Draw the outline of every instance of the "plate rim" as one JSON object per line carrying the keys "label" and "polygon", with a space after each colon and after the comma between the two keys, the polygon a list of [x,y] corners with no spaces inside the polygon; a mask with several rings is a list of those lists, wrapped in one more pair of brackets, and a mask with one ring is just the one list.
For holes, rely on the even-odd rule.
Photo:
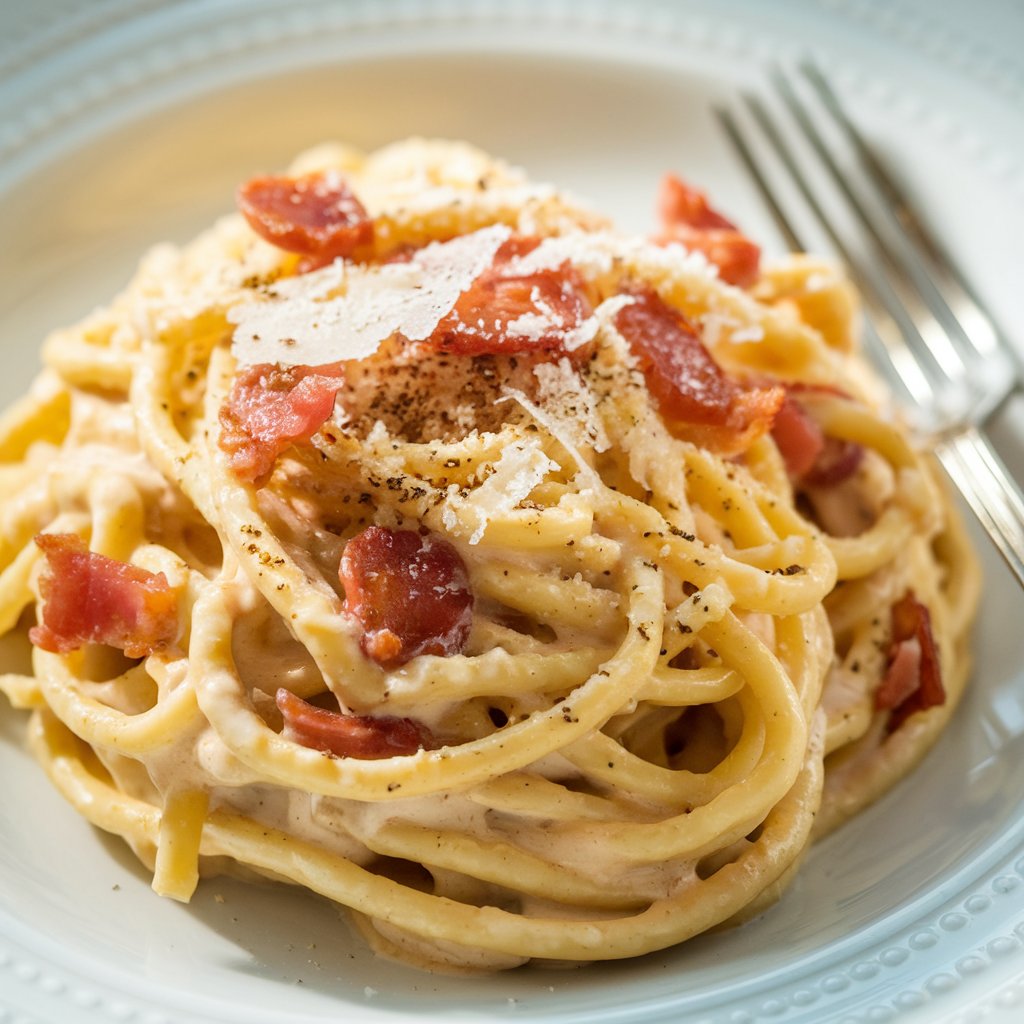
{"label": "plate rim", "polygon": [[[378,32],[385,31],[388,25],[406,28],[416,20],[436,26],[455,30],[460,23],[477,30],[498,24],[507,24],[506,11],[498,2],[478,5],[468,0],[450,0],[443,4],[431,3],[422,0],[418,2],[401,2],[390,9],[396,14],[391,22],[381,16],[379,6],[372,4],[348,4],[342,9],[352,21],[335,21],[335,29],[342,25],[350,30],[361,27]],[[641,4],[633,6],[628,14],[622,13],[627,10],[613,0],[603,0],[583,15],[578,14],[583,9],[564,3],[550,6],[530,0],[520,0],[514,7],[517,18],[547,10],[553,12],[553,22],[559,22],[566,26],[582,25],[596,31],[608,31],[612,29],[628,29],[634,32],[680,31],[678,21],[664,5],[644,0]],[[61,130],[61,126],[75,116],[75,110],[67,107],[66,101],[56,102],[49,96],[38,104],[26,106],[20,122],[21,136],[14,132],[15,144],[10,152],[17,154],[21,146],[31,156],[35,147],[44,146],[34,158],[46,161],[45,141],[48,133]],[[1005,850],[1001,847],[998,855],[993,854],[989,859],[989,870],[980,884],[976,878],[972,884],[975,888],[965,897],[963,891],[948,897],[951,905],[961,898],[961,907],[948,913],[967,914],[968,918],[987,911],[993,902],[991,898],[985,910],[970,910],[966,904],[982,893],[982,889],[991,889],[993,880],[999,876],[1024,878],[1024,858],[1019,840],[1012,843],[1004,836]],[[159,62],[151,65],[142,62],[137,65],[139,77],[126,83],[123,73],[113,69],[107,83],[107,91],[98,93],[93,102],[102,109],[104,97],[110,97],[128,84],[140,84],[147,80],[147,67],[156,68],[155,76],[181,73],[185,65],[178,65],[168,70],[167,64]],[[32,967],[16,949],[12,952],[4,949],[3,942],[7,936],[0,930],[0,968],[31,986],[41,984],[37,979],[46,977],[45,972],[38,972],[37,978],[29,979]],[[122,0],[123,6],[142,11],[141,20],[131,23],[136,25],[149,18],[166,15],[171,7],[161,4],[148,3],[143,0]],[[755,1008],[750,1020],[778,1018],[777,1006],[765,1000],[759,1008]],[[866,961],[857,959],[863,954],[858,953],[854,956],[844,958],[842,967],[854,982],[858,980],[853,970]],[[267,28],[265,23],[256,22],[249,39],[255,43],[266,43]],[[230,0],[218,6],[218,10],[226,16],[241,9],[240,0]],[[744,50],[741,36],[727,39],[724,45],[728,48]],[[1017,940],[1017,926],[988,942],[989,947],[1000,938]],[[15,182],[15,178],[5,182],[0,176],[0,205],[6,192]],[[988,966],[1006,962],[1004,954],[996,952],[989,956]],[[0,104],[13,79],[0,79]],[[820,12],[834,7],[826,0],[818,0],[816,6]],[[42,94],[52,88],[52,81],[48,84],[41,79],[37,86]],[[202,60],[213,60],[217,55],[215,48],[206,50]],[[317,4],[305,2],[295,5],[295,9],[315,9]],[[683,33],[691,43],[701,34],[694,36],[692,27]],[[894,945],[877,953],[876,960],[898,947]],[[1015,180],[1012,167],[1006,174],[1007,183],[1012,185]],[[857,11],[857,6],[846,4],[840,8],[845,12]],[[889,957],[894,968],[900,965],[894,962],[901,954],[894,953]],[[77,143],[73,137],[66,144],[73,148]],[[757,55],[758,47],[746,49],[753,55]],[[202,30],[194,24],[191,30],[193,34]],[[907,956],[912,958],[914,951],[906,949]],[[666,1010],[673,1009],[670,1000],[666,1005]],[[0,160],[4,152],[0,145]],[[265,10],[270,4],[261,3]],[[502,46],[503,50],[509,45],[507,41]],[[311,18],[306,27],[314,23]],[[969,155],[978,156],[972,150]],[[905,956],[899,963],[906,962]],[[903,911],[909,914],[909,907]]]}

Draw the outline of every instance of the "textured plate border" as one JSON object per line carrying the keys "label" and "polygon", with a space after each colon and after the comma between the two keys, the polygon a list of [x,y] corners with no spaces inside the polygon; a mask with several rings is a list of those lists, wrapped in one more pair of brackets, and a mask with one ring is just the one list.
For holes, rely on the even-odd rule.
{"label": "textured plate border", "polygon": [[[545,30],[574,29],[617,41],[677,43],[689,49],[762,63],[780,55],[797,56],[805,44],[784,32],[803,7],[840,25],[898,47],[911,47],[970,78],[1000,104],[985,112],[993,124],[1020,125],[1019,111],[1024,107],[1024,68],[1002,58],[979,38],[959,37],[931,11],[882,0],[776,0],[771,7],[778,17],[756,18],[744,29],[742,16],[768,10],[734,0],[693,0],[679,5],[660,0],[588,0],[587,4],[550,0],[298,0],[284,6],[272,0],[229,0],[216,4],[193,0],[98,0],[61,0],[38,7],[49,15],[34,28],[27,13],[0,60],[0,182],[28,172],[35,160],[48,156],[44,141],[59,128],[71,143],[81,135],[68,127],[78,121],[84,127],[116,105],[130,115],[126,94],[180,82],[185,74],[195,77],[194,91],[204,88],[203,76],[222,58],[262,57],[261,70],[294,66],[307,49],[324,59],[324,40],[342,44],[349,53],[387,47],[387,35],[394,30],[442,34],[423,45],[445,45],[447,31],[476,31],[475,43],[505,48],[517,46],[516,33],[529,28],[528,45],[549,46]],[[935,114],[934,104],[891,78],[891,69],[865,73],[843,61],[841,51],[834,54],[842,85],[886,109],[896,105],[977,163],[988,175],[1004,180],[1024,197],[1024,146],[1014,132],[979,132],[974,120]],[[253,65],[238,61],[243,74],[253,73]],[[150,40],[142,50],[137,46],[140,35]]]}
{"label": "textured plate border", "polygon": [[[499,47],[514,53],[524,30],[543,25],[552,33],[577,30],[591,36],[640,44],[651,39],[756,62],[773,53],[795,54],[800,47],[780,33],[744,33],[735,20],[745,5],[726,2],[713,15],[708,4],[694,3],[685,10],[662,3],[594,3],[589,6],[521,0],[515,4],[458,0],[440,3],[417,2],[329,4],[306,0],[283,9],[264,0],[243,4],[238,0],[204,6],[187,0],[163,5],[144,0],[64,4],[66,18],[52,17],[47,31],[25,27],[26,48],[0,58],[0,168],[0,188],[53,156],[50,140],[56,133],[68,150],[86,136],[131,116],[135,109],[124,94],[147,91],[169,103],[225,81],[204,76],[224,57],[233,57],[241,81],[255,72],[245,57],[272,57],[274,71],[293,66],[328,39],[344,45],[344,52],[387,52],[389,31],[423,29],[423,45],[449,46],[451,32],[464,34],[472,45],[493,45],[495,28],[509,33]],[[935,1020],[938,1012],[959,1023],[1018,1013],[1023,1004],[1024,860],[1016,831],[990,849],[980,878],[975,864],[956,876],[942,902],[922,898],[916,914],[906,910],[898,928],[874,940],[867,935],[860,950],[801,973],[796,980],[733,1002],[727,1012],[711,1006],[700,1024],[758,1024],[769,1021],[819,1020],[826,1010],[838,1024],[875,1024],[897,1018]],[[0,989],[15,984],[34,1009],[27,1015],[0,995],[0,1024],[56,1019],[66,1010],[78,1019],[158,1024],[200,1018],[147,1005],[122,993],[100,991],[52,958],[23,946],[0,943]],[[963,47],[939,21],[930,22],[904,4],[885,5],[858,0],[817,0],[815,7],[863,31],[882,31],[937,55],[960,54],[956,65],[1007,104],[1007,111],[992,110],[993,123],[1017,116],[1024,96],[1024,77],[977,45]],[[883,77],[840,62],[840,84],[868,95],[879,107],[898,102],[937,136],[953,143],[986,173],[1024,195],[1020,154],[977,133],[979,127],[950,117],[930,120],[929,105]],[[882,1001],[863,1002],[858,993],[867,986],[871,992],[888,973],[899,987]],[[675,1020],[679,1009],[672,999],[649,1005],[649,1020]],[[915,961],[922,969],[919,981],[909,986],[898,980]],[[551,1019],[573,1020],[574,1014],[559,1014]],[[797,4],[779,4],[792,15]]]}

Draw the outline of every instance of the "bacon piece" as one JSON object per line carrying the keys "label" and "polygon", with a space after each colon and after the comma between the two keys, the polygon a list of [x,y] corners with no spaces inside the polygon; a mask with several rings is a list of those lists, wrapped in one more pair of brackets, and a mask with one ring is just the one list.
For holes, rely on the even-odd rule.
{"label": "bacon piece", "polygon": [[273,364],[259,364],[244,369],[235,377],[228,400],[220,411],[221,432],[218,443],[228,456],[232,472],[241,479],[261,486],[269,476],[277,456],[294,444],[308,441],[331,415],[337,392],[342,387],[343,363],[316,366],[295,366],[286,368]]}
{"label": "bacon piece", "polygon": [[892,608],[892,634],[885,675],[875,695],[875,705],[878,710],[891,710],[888,726],[890,732],[896,729],[912,714],[945,703],[946,696],[941,677],[940,661],[931,626],[930,611],[917,599],[910,589]]}
{"label": "bacon piece", "polygon": [[412,719],[389,716],[375,717],[346,714],[316,707],[283,687],[276,692],[276,703],[284,718],[286,736],[298,743],[336,757],[350,757],[364,759],[377,759],[414,754],[421,749],[435,749],[438,745],[428,728]]}
{"label": "bacon piece", "polygon": [[121,649],[130,658],[144,657],[164,648],[175,639],[178,628],[176,595],[163,573],[157,573],[89,551],[83,541],[75,534],[40,534],[34,538],[46,560],[39,582],[42,599],[42,623],[29,629],[29,638],[37,647],[56,653],[68,653],[87,643],[103,644]]}
{"label": "bacon piece", "polygon": [[915,637],[893,645],[890,652],[884,677],[876,693],[875,701],[876,707],[882,710],[892,710],[899,707],[913,695],[920,685],[921,648]]}
{"label": "bacon piece", "polygon": [[360,645],[367,656],[384,667],[395,668],[422,654],[449,656],[461,652],[471,628],[473,599],[466,568],[456,549],[444,539],[411,531],[371,526],[346,543],[338,573],[346,593],[345,610],[358,620],[364,630]]}
{"label": "bacon piece", "polygon": [[700,251],[719,268],[719,274],[722,280],[741,287],[750,287],[759,277],[760,248],[740,231],[732,222],[710,207],[705,194],[685,183],[675,175],[667,174],[662,179],[658,199],[658,210],[663,232],[655,240],[660,244],[679,242],[689,249]]}
{"label": "bacon piece", "polygon": [[683,224],[699,230],[737,230],[736,225],[710,206],[705,193],[691,186],[674,174],[669,173],[664,175],[660,184],[657,202],[659,216],[664,226],[668,227]]}
{"label": "bacon piece", "polygon": [[825,436],[816,421],[810,417],[800,403],[787,395],[776,415],[771,430],[772,436],[784,460],[788,474],[793,479],[800,479],[813,467],[825,446]]}
{"label": "bacon piece", "polygon": [[634,293],[635,301],[617,312],[615,323],[637,359],[663,418],[673,432],[728,456],[742,452],[758,437],[768,431],[785,399],[785,390],[779,386],[747,386],[727,375],[708,352],[695,329],[683,315],[663,301],[653,289],[645,287]]}
{"label": "bacon piece", "polygon": [[[772,428],[772,436],[784,459],[789,476],[804,485],[827,487],[841,483],[856,472],[864,458],[864,447],[858,443],[825,435],[817,423],[798,400],[789,393],[776,415]],[[838,389],[791,385],[789,391],[803,391],[816,390],[833,392],[843,397],[848,397]]]}
{"label": "bacon piece", "polygon": [[515,258],[526,255],[540,243],[539,239],[513,235],[499,250],[491,267],[484,271],[459,298],[451,311],[441,321],[426,344],[440,351],[466,355],[511,355],[533,351],[561,353],[565,351],[566,336],[578,326],[590,311],[583,280],[568,261],[557,268],[522,274],[510,273],[508,267]]}
{"label": "bacon piece", "polygon": [[829,487],[843,482],[855,473],[862,463],[865,453],[864,447],[858,443],[844,439],[827,436],[825,440],[824,446],[818,457],[810,469],[804,475],[803,482],[809,486]]}
{"label": "bacon piece", "polygon": [[329,262],[336,258],[350,256],[360,247],[372,243],[375,228],[363,205],[337,172],[326,171],[297,177],[271,176],[250,179],[238,188],[236,198],[238,207],[254,231],[274,246],[311,258],[304,270]]}

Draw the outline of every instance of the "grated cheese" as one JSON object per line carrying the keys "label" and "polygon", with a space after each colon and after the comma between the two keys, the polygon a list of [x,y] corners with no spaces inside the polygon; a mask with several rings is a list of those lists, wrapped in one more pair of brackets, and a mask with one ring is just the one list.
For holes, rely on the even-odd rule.
{"label": "grated cheese", "polygon": [[564,346],[566,350],[571,352],[595,339],[600,331],[607,327],[613,326],[615,317],[620,310],[636,301],[633,296],[626,294],[619,294],[604,300],[593,313],[573,330],[565,335]]}
{"label": "grated cheese", "polygon": [[578,476],[583,478],[590,487],[596,490],[601,484],[599,476],[586,460],[578,446],[562,424],[531,401],[527,396],[517,389],[505,388],[504,393],[506,399],[515,401],[555,438],[565,449],[577,464]]}
{"label": "grated cheese", "polygon": [[730,342],[739,343],[758,343],[764,341],[764,328],[759,324],[750,324],[733,331],[729,337]]}
{"label": "grated cheese", "polygon": [[607,451],[611,445],[597,411],[597,399],[566,358],[556,363],[541,363],[533,369],[539,385],[537,403],[543,412],[556,427],[570,437],[577,446],[589,446],[597,452]]}
{"label": "grated cheese", "polygon": [[546,238],[532,251],[512,261],[509,267],[510,273],[524,275],[557,268],[568,260],[587,277],[594,277],[609,274],[620,263],[625,262],[639,275],[656,279],[664,273],[682,274],[693,273],[706,277],[717,277],[717,268],[700,252],[687,250],[676,243],[661,245],[639,238],[625,237],[610,231],[571,231],[564,234]]}
{"label": "grated cheese", "polygon": [[236,325],[232,349],[239,366],[271,362],[286,365],[319,365],[345,360],[363,359],[373,354],[384,340],[399,332],[411,341],[426,340],[462,294],[491,262],[499,247],[511,235],[508,227],[496,225],[444,242],[432,243],[418,252],[410,262],[361,267],[338,261],[318,271],[279,282],[266,300],[239,304],[228,311],[228,320]]}
{"label": "grated cheese", "polygon": [[489,521],[511,513],[551,471],[559,467],[543,451],[540,441],[536,438],[528,438],[516,442],[503,450],[501,457],[494,463],[491,475],[466,498],[460,502],[464,511],[475,520],[475,530],[469,538],[470,545],[480,543]]}

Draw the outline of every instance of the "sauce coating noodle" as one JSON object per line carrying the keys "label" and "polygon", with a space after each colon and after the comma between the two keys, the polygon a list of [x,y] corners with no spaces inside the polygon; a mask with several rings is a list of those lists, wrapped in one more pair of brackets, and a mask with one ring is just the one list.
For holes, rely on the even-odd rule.
{"label": "sauce coating noodle", "polygon": [[[47,339],[43,374],[0,422],[0,616],[9,631],[44,623],[55,578],[38,534],[69,535],[129,579],[163,579],[174,596],[175,636],[122,654],[117,622],[33,649],[33,676],[0,676],[11,703],[31,709],[30,744],[57,787],[89,821],[124,838],[153,872],[156,892],[187,901],[202,875],[236,866],[311,889],[347,908],[377,952],[436,970],[500,970],[530,961],[573,962],[635,956],[760,912],[781,893],[813,839],[843,821],[909,771],[948,721],[969,673],[968,635],[979,585],[975,559],[934,469],[891,415],[856,349],[856,297],[830,264],[804,255],[761,269],[745,289],[724,283],[681,227],[659,243],[625,237],[573,200],[464,144],[410,140],[369,155],[328,144],[296,161],[306,220],[345,236],[283,249],[258,236],[260,195],[274,196],[274,232],[288,239],[286,188],[270,178],[245,191],[247,218],[232,214],[185,248],[156,248],[123,294],[84,321]],[[899,650],[901,666],[939,665],[943,699],[896,718],[875,697]],[[895,633],[891,610],[913,600],[933,646],[913,660],[921,629]],[[332,219],[306,207],[314,195],[341,195],[346,207]],[[371,340],[374,302],[389,304],[382,336]],[[784,449],[806,437],[816,445],[803,459]],[[246,449],[273,430],[269,450]]]}

